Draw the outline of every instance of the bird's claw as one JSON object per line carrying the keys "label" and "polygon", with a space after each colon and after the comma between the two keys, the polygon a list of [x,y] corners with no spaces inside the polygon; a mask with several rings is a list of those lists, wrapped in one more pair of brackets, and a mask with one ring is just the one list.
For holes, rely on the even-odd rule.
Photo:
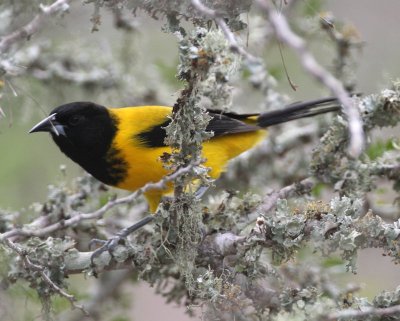
{"label": "bird's claw", "polygon": [[91,261],[91,267],[95,267],[94,260],[106,251],[109,252],[110,256],[113,257],[113,252],[117,245],[121,244],[125,244],[128,236],[135,231],[139,229],[150,222],[154,219],[155,215],[148,215],[133,225],[123,229],[120,231],[113,237],[107,240],[94,239],[89,243],[89,247],[95,244],[102,244],[102,246],[95,250],[92,254],[90,259]]}
{"label": "bird's claw", "polygon": [[112,258],[113,256],[113,252],[117,246],[117,245],[122,244],[124,244],[126,240],[126,236],[122,235],[119,233],[113,237],[107,240],[94,239],[90,241],[89,246],[90,247],[95,244],[102,244],[102,246],[93,251],[93,252],[90,259],[91,261],[91,266],[94,267],[95,265],[94,260],[99,257],[102,253],[107,252],[109,253]]}

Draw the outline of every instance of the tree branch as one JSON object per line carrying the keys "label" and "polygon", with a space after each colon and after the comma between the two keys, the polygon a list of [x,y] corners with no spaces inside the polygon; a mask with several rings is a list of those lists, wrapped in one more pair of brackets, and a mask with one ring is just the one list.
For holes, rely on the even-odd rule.
{"label": "tree branch", "polygon": [[292,31],[287,21],[284,16],[272,8],[269,1],[265,0],[257,0],[258,5],[267,15],[270,23],[278,38],[284,43],[293,49],[297,54],[305,70],[316,79],[325,85],[339,100],[342,104],[345,112],[348,118],[350,141],[348,149],[348,153],[355,158],[361,154],[364,146],[364,137],[362,121],[358,110],[356,106],[349,97],[341,82],[337,79],[321,66],[318,63],[310,51],[307,50],[305,41]]}
{"label": "tree branch", "polygon": [[150,190],[157,189],[164,189],[167,183],[191,171],[197,164],[195,163],[179,169],[175,172],[165,177],[156,183],[148,183],[144,186],[128,196],[109,201],[99,209],[90,213],[82,213],[74,211],[71,213],[72,217],[68,219],[60,221],[50,225],[37,228],[43,224],[43,218],[39,217],[38,219],[22,228],[15,228],[0,235],[0,243],[7,239],[13,239],[17,237],[42,237],[59,230],[69,227],[76,226],[80,221],[102,218],[107,211],[121,204],[129,204],[144,193]]}
{"label": "tree branch", "polygon": [[273,191],[265,196],[264,197],[261,203],[253,212],[246,216],[246,221],[242,223],[246,226],[251,222],[261,215],[266,217],[270,211],[275,207],[279,199],[286,199],[291,197],[295,195],[301,195],[309,193],[315,184],[315,179],[310,177],[303,180],[284,187],[277,191]]}
{"label": "tree branch", "polygon": [[241,46],[239,44],[234,34],[229,27],[225,21],[216,11],[209,8],[202,4],[200,0],[191,0],[192,5],[201,13],[210,18],[214,20],[216,24],[217,24],[224,34],[227,41],[229,42],[230,48],[233,52],[236,52],[248,60],[252,62],[260,62],[260,59],[254,56],[248,52]]}
{"label": "tree branch", "polygon": [[15,252],[21,257],[25,265],[25,267],[31,271],[35,271],[39,273],[43,281],[56,293],[65,298],[70,302],[71,306],[80,310],[86,315],[88,315],[88,313],[83,306],[76,303],[76,298],[72,295],[66,292],[56,284],[52,281],[46,272],[46,267],[33,263],[28,256],[28,253],[22,248],[21,248],[10,240],[6,238],[5,243],[6,245]]}
{"label": "tree branch", "polygon": [[[121,286],[129,282],[132,277],[132,271],[128,270],[123,270],[119,271],[116,271],[112,273],[108,273],[102,274],[94,285],[90,292],[92,293],[88,299],[82,302],[83,304],[93,320],[101,319],[102,308],[104,307],[104,303],[115,302],[120,298],[121,292]],[[59,318],[60,321],[82,321],[82,314],[78,311],[65,311]]]}
{"label": "tree branch", "polygon": [[29,40],[32,35],[40,30],[43,24],[47,17],[60,13],[66,12],[69,8],[69,3],[73,0],[57,0],[52,4],[48,6],[40,5],[40,11],[29,23],[17,30],[8,35],[1,38],[0,43],[0,54],[7,52],[10,49],[11,45],[23,39]]}
{"label": "tree branch", "polygon": [[278,191],[275,191],[265,197],[264,198],[261,204],[258,208],[262,213],[266,214],[275,206],[278,199],[284,199],[289,198],[295,195],[300,195],[309,193],[315,184],[315,179],[310,177],[298,182],[294,183],[285,187]]}
{"label": "tree branch", "polygon": [[357,318],[357,320],[364,319],[373,316],[383,317],[384,316],[393,316],[396,314],[400,314],[400,305],[397,305],[389,307],[383,308],[365,307],[361,310],[348,309],[331,313],[330,314],[321,316],[320,320],[326,321],[347,320],[345,319]]}

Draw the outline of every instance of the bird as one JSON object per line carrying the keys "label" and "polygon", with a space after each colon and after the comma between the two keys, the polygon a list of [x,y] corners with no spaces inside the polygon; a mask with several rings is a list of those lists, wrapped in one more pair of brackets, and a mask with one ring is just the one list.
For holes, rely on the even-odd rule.
{"label": "bird", "polygon": [[[102,183],[132,192],[151,182],[157,182],[170,173],[161,160],[161,156],[171,152],[171,147],[165,144],[166,132],[164,128],[170,124],[173,111],[173,107],[163,106],[140,106],[117,108],[110,108],[91,102],[80,101],[61,105],[53,109],[50,114],[31,129],[28,133],[43,132],[50,133],[54,142],[64,154]],[[341,106],[335,97],[330,97],[293,103],[283,108],[262,113],[240,114],[208,109],[210,119],[205,131],[213,132],[213,136],[202,143],[202,156],[205,160],[204,166],[210,167],[209,176],[215,180],[224,172],[229,161],[255,146],[267,136],[267,127],[298,119],[341,110]],[[154,189],[144,192],[151,213],[156,212],[161,199],[173,191],[173,185],[169,184],[165,189]]]}

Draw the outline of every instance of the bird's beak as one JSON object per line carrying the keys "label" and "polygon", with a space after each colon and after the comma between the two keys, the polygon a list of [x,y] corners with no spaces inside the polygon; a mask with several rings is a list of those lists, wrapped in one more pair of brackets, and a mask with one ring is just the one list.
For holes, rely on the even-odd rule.
{"label": "bird's beak", "polygon": [[54,134],[57,136],[61,135],[66,136],[65,129],[64,131],[64,126],[57,122],[56,119],[56,114],[54,113],[44,119],[34,126],[29,132],[29,133],[40,132],[49,132]]}

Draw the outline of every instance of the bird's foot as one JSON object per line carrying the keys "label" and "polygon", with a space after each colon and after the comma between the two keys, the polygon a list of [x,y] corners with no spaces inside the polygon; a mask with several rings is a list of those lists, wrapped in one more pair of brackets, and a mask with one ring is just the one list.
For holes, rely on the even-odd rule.
{"label": "bird's foot", "polygon": [[113,237],[107,240],[93,239],[89,245],[90,249],[94,244],[102,244],[98,249],[94,250],[90,258],[91,262],[91,266],[94,267],[95,265],[94,260],[100,256],[103,252],[109,252],[110,256],[113,257],[113,252],[117,246],[121,244],[125,244],[128,236],[135,231],[139,229],[150,222],[154,219],[154,215],[148,215],[138,222],[133,225],[123,229],[120,231]]}
{"label": "bird's foot", "polygon": [[102,253],[107,252],[109,253],[111,257],[113,257],[113,253],[118,244],[125,244],[126,238],[121,237],[118,234],[114,236],[107,240],[94,239],[90,241],[89,246],[89,248],[91,248],[95,245],[101,245],[100,247],[93,251],[93,252],[90,258],[92,268],[93,267],[95,267],[95,259],[99,257]]}
{"label": "bird's foot", "polygon": [[194,194],[197,199],[199,199],[206,193],[209,188],[209,186],[205,186],[201,185],[195,192],[195,194]]}

